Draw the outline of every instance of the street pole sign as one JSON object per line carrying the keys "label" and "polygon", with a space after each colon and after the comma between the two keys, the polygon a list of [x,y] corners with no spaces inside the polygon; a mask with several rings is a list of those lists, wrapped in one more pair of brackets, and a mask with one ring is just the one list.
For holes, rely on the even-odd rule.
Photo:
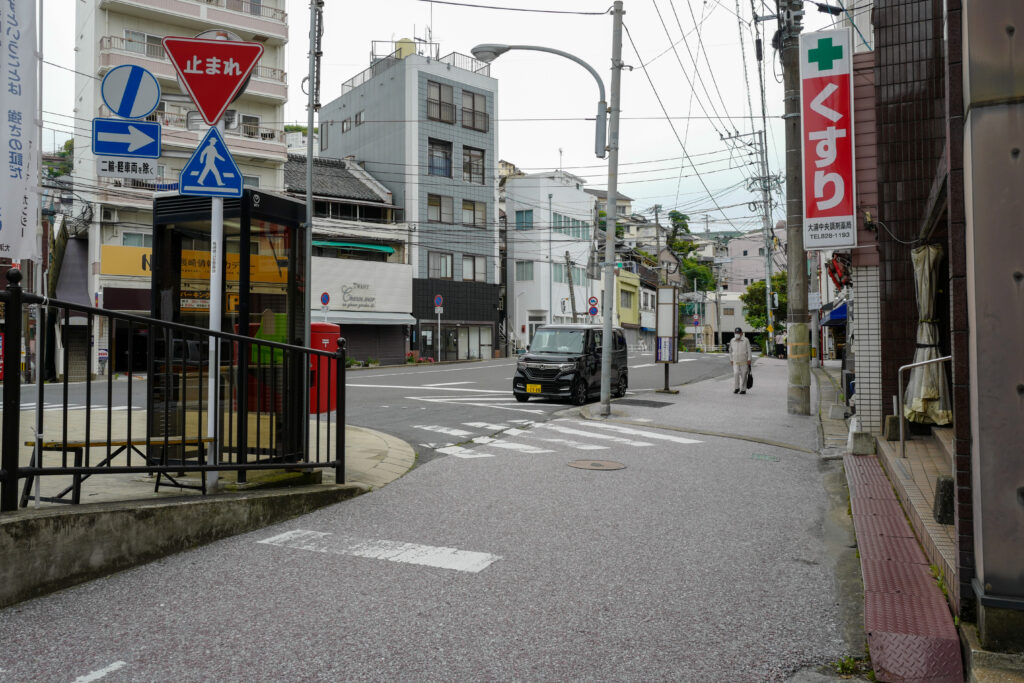
{"label": "street pole sign", "polygon": [[154,75],[145,68],[135,65],[122,65],[113,68],[105,75],[101,83],[101,97],[109,110],[118,117],[129,119],[139,119],[150,115],[158,106],[161,96],[161,89]]}
{"label": "street pole sign", "polygon": [[241,173],[230,153],[222,135],[217,127],[211,127],[206,135],[182,170],[179,177],[179,193],[183,195],[218,197],[241,197],[243,192],[243,181]]}
{"label": "street pole sign", "polygon": [[803,168],[803,237],[805,250],[831,249],[856,246],[855,174],[852,67],[852,29],[840,29],[800,34],[799,40],[802,160]]}
{"label": "street pole sign", "polygon": [[678,362],[678,294],[675,287],[663,286],[657,289],[656,330],[656,356],[655,361],[659,363],[673,363]]}
{"label": "street pole sign", "polygon": [[140,121],[106,118],[94,118],[92,129],[92,150],[94,155],[105,156],[145,158],[155,159],[161,157],[161,126],[159,122]]}
{"label": "street pole sign", "polygon": [[229,105],[241,91],[264,51],[263,44],[253,42],[168,36],[163,39],[163,46],[183,85],[197,107],[205,122],[211,126],[216,125]]}
{"label": "street pole sign", "polygon": [[97,177],[110,177],[134,180],[152,181],[157,179],[157,165],[148,161],[127,157],[97,157]]}

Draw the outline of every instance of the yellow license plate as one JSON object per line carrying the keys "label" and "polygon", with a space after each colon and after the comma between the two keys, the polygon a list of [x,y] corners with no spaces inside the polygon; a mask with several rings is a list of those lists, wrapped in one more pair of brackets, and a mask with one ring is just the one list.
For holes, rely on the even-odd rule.
{"label": "yellow license plate", "polygon": [[541,384],[527,384],[526,389],[527,393],[541,393]]}

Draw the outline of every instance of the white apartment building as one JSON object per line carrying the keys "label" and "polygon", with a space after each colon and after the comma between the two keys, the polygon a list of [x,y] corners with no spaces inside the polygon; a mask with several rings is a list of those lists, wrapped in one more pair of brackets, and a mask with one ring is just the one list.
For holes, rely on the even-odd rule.
{"label": "white apartment building", "polygon": [[752,230],[728,241],[726,257],[728,260],[721,264],[719,271],[719,283],[727,291],[743,293],[750,284],[765,279],[766,269],[766,249],[770,249],[772,256],[772,274],[786,269],[786,254],[785,249],[786,233],[784,224],[775,228],[774,235],[778,241],[777,246],[773,243],[766,245],[762,229]]}
{"label": "white apartment building", "polygon": [[[507,229],[508,308],[511,334],[520,348],[529,344],[537,327],[545,324],[573,322],[573,300],[577,314],[575,322],[602,322],[603,317],[586,315],[590,296],[603,297],[600,280],[589,279],[586,274],[593,239],[595,207],[594,196],[583,189],[584,180],[563,170],[507,177],[505,181]],[[572,279],[572,295],[569,282],[570,275]]]}
{"label": "white apartment building", "polygon": [[[79,0],[74,3],[76,26],[75,143],[74,178],[76,195],[92,203],[87,249],[69,250],[64,268],[81,268],[88,273],[88,288],[77,295],[84,301],[118,311],[150,312],[150,273],[147,266],[152,244],[152,207],[154,191],[177,190],[178,176],[207,130],[190,99],[178,85],[175,70],[165,54],[161,41],[166,36],[194,37],[206,31],[225,30],[243,40],[261,42],[265,49],[244,93],[229,106],[224,137],[247,186],[282,191],[287,150],[283,126],[287,87],[284,55],[289,30],[284,0]],[[162,155],[156,162],[159,176],[154,182],[97,177],[97,161],[91,150],[90,122],[94,117],[114,117],[104,104],[100,90],[103,76],[112,68],[128,63],[142,66],[154,74],[163,93],[158,107],[147,119],[162,124]],[[109,340],[107,331],[97,329],[92,349],[110,349],[118,340]],[[65,341],[87,347],[89,342],[83,334],[73,334]]]}

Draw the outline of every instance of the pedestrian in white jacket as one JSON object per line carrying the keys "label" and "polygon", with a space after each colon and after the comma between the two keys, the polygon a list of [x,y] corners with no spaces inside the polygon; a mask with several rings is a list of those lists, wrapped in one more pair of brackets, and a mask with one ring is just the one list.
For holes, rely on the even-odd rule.
{"label": "pedestrian in white jacket", "polygon": [[752,358],[750,343],[745,337],[741,328],[736,328],[734,336],[729,345],[730,360],[732,364],[734,381],[734,394],[745,394],[748,376]]}

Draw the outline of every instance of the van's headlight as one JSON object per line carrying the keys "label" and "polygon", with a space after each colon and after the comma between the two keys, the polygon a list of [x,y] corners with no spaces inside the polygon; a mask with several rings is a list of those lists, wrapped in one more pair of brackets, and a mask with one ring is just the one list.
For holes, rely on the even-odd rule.
{"label": "van's headlight", "polygon": [[577,369],[577,364],[574,362],[568,362],[566,363],[562,363],[558,366],[560,371],[568,371]]}
{"label": "van's headlight", "polygon": [[527,364],[523,361],[518,361],[517,364],[517,370],[520,372],[525,372],[527,368]]}

